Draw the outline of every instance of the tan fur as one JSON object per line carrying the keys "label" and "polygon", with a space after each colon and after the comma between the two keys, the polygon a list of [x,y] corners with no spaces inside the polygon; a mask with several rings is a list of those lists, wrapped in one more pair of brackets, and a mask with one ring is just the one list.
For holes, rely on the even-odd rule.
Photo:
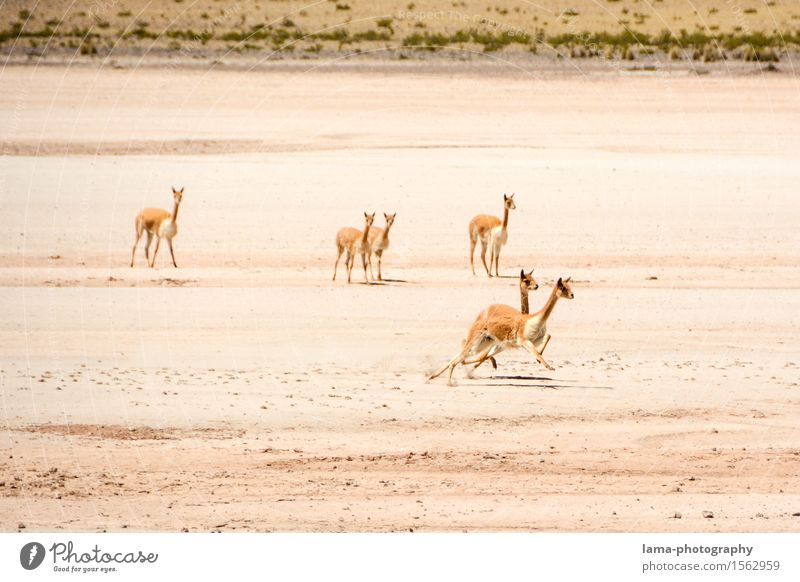
{"label": "tan fur", "polygon": [[509,211],[516,208],[513,198],[514,194],[508,196],[504,194],[504,216],[503,220],[495,216],[482,214],[474,217],[469,224],[470,250],[470,264],[473,276],[475,275],[474,264],[474,252],[477,242],[481,241],[481,259],[488,276],[492,278],[491,269],[485,262],[487,246],[492,242],[492,253],[490,264],[495,266],[496,273],[499,269],[499,250],[505,243],[507,239],[507,230]]}
{"label": "tan fur", "polygon": [[[507,348],[525,348],[548,370],[554,369],[544,359],[541,353],[549,340],[546,330],[546,323],[559,297],[571,299],[575,297],[570,285],[570,277],[564,280],[559,279],[544,307],[534,314],[523,314],[510,306],[497,304],[490,306],[480,313],[470,328],[461,351],[446,364],[431,375],[429,379],[434,379],[449,369],[448,384],[452,386],[452,374],[457,365],[475,362],[479,364]],[[470,362],[466,361],[470,355],[477,356]]]}
{"label": "tan fur", "polygon": [[335,282],[337,273],[339,260],[344,252],[347,251],[346,260],[346,266],[348,274],[348,283],[351,283],[351,274],[353,267],[356,254],[361,255],[364,272],[364,281],[368,284],[366,255],[369,250],[369,244],[368,240],[370,228],[374,220],[375,213],[370,215],[364,212],[365,222],[365,228],[363,232],[351,227],[346,227],[339,230],[336,236],[337,256],[333,277]]}
{"label": "tan fur", "polygon": [[396,217],[396,213],[390,215],[384,212],[385,224],[385,228],[370,228],[368,239],[369,248],[368,255],[368,261],[371,278],[375,280],[374,274],[372,268],[372,254],[376,255],[378,259],[378,281],[383,281],[381,265],[382,263],[382,255],[389,247],[389,233]]}
{"label": "tan fur", "polygon": [[[532,275],[533,269],[527,274],[521,268],[519,281],[520,299],[520,313],[525,314],[529,314],[529,290],[537,290],[539,286]],[[474,359],[463,363],[466,365],[474,363],[476,364],[473,370],[479,367],[487,359]],[[495,370],[497,369],[497,362],[493,356],[489,356],[488,359]]]}
{"label": "tan fur", "polygon": [[[136,236],[132,251],[132,256],[130,266],[134,267],[135,252],[142,234],[146,231],[147,237],[145,248],[145,256],[149,266],[153,269],[162,238],[166,238],[170,249],[173,265],[177,268],[173,247],[172,240],[177,234],[177,217],[183,194],[184,188],[177,190],[172,186],[174,204],[172,213],[160,208],[144,208],[137,216],[135,222]],[[156,247],[151,261],[149,255],[149,249],[154,235],[156,239]]]}

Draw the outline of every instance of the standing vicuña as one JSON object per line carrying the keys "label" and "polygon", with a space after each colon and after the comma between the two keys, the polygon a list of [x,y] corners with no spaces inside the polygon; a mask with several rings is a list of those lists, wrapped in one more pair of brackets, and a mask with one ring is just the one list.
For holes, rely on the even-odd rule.
{"label": "standing vicu\u00f1a", "polygon": [[375,213],[370,215],[364,212],[365,222],[365,227],[363,232],[355,228],[349,227],[342,228],[337,234],[336,238],[337,254],[333,279],[335,282],[339,261],[343,253],[347,250],[346,261],[346,266],[348,274],[348,283],[351,283],[351,272],[353,267],[356,253],[361,255],[364,272],[365,283],[368,283],[367,272],[366,254],[368,251],[368,239],[370,228],[374,220]]}
{"label": "standing vicu\u00f1a", "polygon": [[368,259],[370,275],[374,281],[375,279],[372,267],[372,254],[376,255],[378,259],[378,280],[383,282],[381,266],[383,252],[389,248],[389,232],[396,217],[396,213],[390,215],[384,212],[385,222],[385,229],[375,227],[370,229],[368,238],[369,246]]}
{"label": "standing vicu\u00f1a", "polygon": [[[135,223],[136,237],[132,252],[131,267],[134,267],[135,251],[143,232],[147,231],[147,237],[145,249],[145,255],[150,267],[154,267],[155,261],[162,237],[166,238],[168,242],[173,264],[177,268],[172,241],[177,233],[177,217],[183,194],[184,188],[177,190],[172,186],[174,202],[173,212],[171,213],[163,209],[155,208],[145,208],[137,215]],[[154,235],[157,239],[152,261],[150,261],[149,249]]]}
{"label": "standing vicu\u00f1a", "polygon": [[[491,305],[479,314],[470,329],[461,351],[446,364],[431,375],[430,379],[436,378],[449,369],[448,384],[452,385],[452,374],[457,365],[462,364],[481,363],[487,359],[508,348],[525,348],[544,366],[550,370],[555,369],[543,359],[541,352],[549,339],[546,330],[546,323],[559,297],[574,299],[570,284],[570,278],[563,280],[559,278],[543,309],[533,314],[525,315],[509,306],[500,304]],[[470,356],[475,356],[471,361],[466,359]]]}
{"label": "standing vicu\u00f1a", "polygon": [[[516,208],[513,198],[514,194],[508,196],[504,194],[504,217],[502,221],[497,217],[490,215],[477,215],[469,222],[470,252],[470,264],[473,275],[475,275],[474,264],[474,252],[477,241],[481,241],[481,259],[488,276],[492,278],[491,266],[495,265],[496,273],[499,268],[499,250],[507,241],[507,231],[509,211]],[[486,251],[488,242],[492,242],[492,254],[490,258],[490,267],[486,263]]]}

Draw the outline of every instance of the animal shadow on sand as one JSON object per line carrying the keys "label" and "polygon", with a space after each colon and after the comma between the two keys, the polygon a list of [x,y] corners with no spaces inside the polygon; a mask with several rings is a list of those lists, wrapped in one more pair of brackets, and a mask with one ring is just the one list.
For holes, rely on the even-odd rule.
{"label": "animal shadow on sand", "polygon": [[[485,378],[474,378],[488,383],[474,385],[491,387],[492,386],[519,387],[528,388],[533,387],[537,388],[554,389],[568,388],[577,389],[590,389],[611,390],[615,389],[610,386],[598,386],[576,385],[574,380],[557,380],[551,377],[519,375],[499,375]],[[495,382],[496,380],[513,382]],[[549,382],[545,384],[541,384],[538,382]]]}
{"label": "animal shadow on sand", "polygon": [[360,283],[362,284],[378,286],[382,286],[391,283],[408,283],[408,280],[396,279],[389,279],[385,278],[380,281],[370,281],[367,283]]}

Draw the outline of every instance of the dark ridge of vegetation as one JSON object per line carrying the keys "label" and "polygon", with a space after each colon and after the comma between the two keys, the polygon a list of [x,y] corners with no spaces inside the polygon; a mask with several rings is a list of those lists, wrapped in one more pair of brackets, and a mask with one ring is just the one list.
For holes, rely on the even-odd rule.
{"label": "dark ridge of vegetation", "polygon": [[380,18],[376,20],[376,26],[380,28],[384,28],[388,29],[392,33],[394,33],[393,26],[393,18]]}
{"label": "dark ridge of vegetation", "polygon": [[526,33],[509,34],[505,32],[498,34],[471,29],[467,31],[459,30],[449,36],[439,33],[424,32],[411,34],[403,40],[403,45],[411,47],[419,47],[428,50],[437,50],[453,44],[462,44],[470,42],[483,45],[485,53],[499,50],[511,44],[529,45],[532,41],[531,36]]}
{"label": "dark ridge of vegetation", "polygon": [[606,32],[592,33],[586,32],[578,34],[572,33],[566,33],[547,37],[545,42],[555,47],[577,43],[585,44],[606,45],[624,47],[634,44],[638,44],[645,45],[650,44],[651,40],[647,34],[635,32],[627,29],[619,33],[612,33]]}
{"label": "dark ridge of vegetation", "polygon": [[472,42],[484,45],[484,51],[489,52],[499,50],[511,44],[517,44],[528,45],[532,42],[530,35],[526,33],[515,33],[517,34],[501,33],[496,35],[491,32],[482,32],[471,29],[469,32]]}
{"label": "dark ridge of vegetation", "polygon": [[55,30],[48,25],[48,26],[37,31],[29,30],[23,30],[21,23],[14,23],[10,29],[4,31],[0,31],[0,42],[4,42],[6,40],[20,38],[49,38],[54,35]]}
{"label": "dark ridge of vegetation", "polygon": [[[673,60],[688,58],[710,61],[728,58],[772,62],[788,49],[800,50],[800,30],[783,33],[743,32],[718,33],[698,28],[692,31],[683,29],[675,33],[665,30],[653,35],[628,29],[617,32],[599,32],[565,33],[547,36],[542,28],[537,28],[530,33],[492,28],[488,22],[483,26],[459,30],[449,34],[416,28],[401,41],[404,46],[434,51],[450,46],[470,43],[482,46],[485,52],[499,51],[511,45],[521,45],[534,54],[542,43],[557,48],[560,55],[581,58],[600,56],[630,59],[661,52]],[[181,46],[177,41],[199,42],[205,45],[212,41],[240,44],[247,50],[255,50],[258,44],[286,50],[293,41],[306,40],[313,48],[307,50],[318,53],[322,51],[322,42],[338,43],[339,48],[350,44],[391,41],[395,33],[392,18],[379,18],[374,29],[352,32],[345,26],[325,31],[305,34],[294,21],[287,18],[277,25],[261,24],[215,32],[209,27],[199,30],[172,28],[157,32],[151,30],[147,21],[137,19],[132,30],[120,34],[122,38],[155,40],[164,37],[172,51]],[[108,33],[109,22],[96,18],[94,25],[87,28],[74,27],[66,31],[59,20],[49,19],[41,29],[32,29],[21,22],[13,22],[7,30],[0,30],[0,44],[17,39],[29,39],[31,46],[38,46],[36,38],[93,39],[93,43],[114,37]],[[87,54],[95,54],[94,45],[90,43],[86,48]]]}
{"label": "dark ridge of vegetation", "polygon": [[721,34],[709,34],[701,30],[689,32],[682,28],[677,35],[665,30],[652,36],[645,33],[628,30],[617,33],[602,32],[598,33],[585,32],[577,34],[572,33],[555,35],[546,38],[545,42],[555,47],[576,44],[626,47],[634,45],[656,47],[668,53],[672,47],[694,48],[702,49],[709,44],[717,44],[729,51],[744,46],[751,46],[755,48],[780,47],[791,44],[800,44],[800,31],[769,35],[759,32],[744,34],[725,33]]}
{"label": "dark ridge of vegetation", "polygon": [[337,28],[335,29],[314,34],[313,37],[318,40],[339,42],[341,44],[346,44],[349,40],[349,34],[347,30],[343,28]]}
{"label": "dark ridge of vegetation", "polygon": [[426,50],[435,51],[445,47],[450,43],[449,38],[451,38],[439,33],[432,33],[426,32],[424,33],[414,33],[407,37],[403,41],[403,45],[408,47],[421,48]]}
{"label": "dark ridge of vegetation", "polygon": [[124,35],[125,38],[129,38],[134,37],[141,40],[144,39],[155,39],[159,38],[159,34],[151,31],[146,27],[142,26],[138,26],[137,28],[129,32]]}
{"label": "dark ridge of vegetation", "polygon": [[88,39],[82,42],[79,50],[81,55],[94,55],[98,53],[96,46]]}
{"label": "dark ridge of vegetation", "polygon": [[360,42],[368,42],[389,41],[393,37],[389,30],[369,30],[351,34],[346,28],[339,28],[325,32],[306,34],[300,29],[295,27],[289,29],[280,27],[274,28],[270,26],[256,25],[249,32],[241,31],[231,31],[217,37],[221,40],[230,42],[261,41],[268,41],[274,46],[281,45],[292,40],[327,41],[337,42],[341,45]]}
{"label": "dark ridge of vegetation", "polygon": [[[392,36],[390,32],[384,31],[369,30],[367,31],[360,32],[353,34],[350,38],[351,42],[370,41],[390,41]],[[313,38],[314,34],[309,36]]]}
{"label": "dark ridge of vegetation", "polygon": [[10,39],[15,39],[19,37],[21,32],[21,23],[13,23],[10,29],[0,31],[0,42],[4,42]]}
{"label": "dark ridge of vegetation", "polygon": [[166,36],[171,39],[178,39],[190,41],[198,41],[204,45],[215,36],[212,32],[205,30],[198,32],[191,29],[182,30],[180,29],[170,29],[165,32]]}

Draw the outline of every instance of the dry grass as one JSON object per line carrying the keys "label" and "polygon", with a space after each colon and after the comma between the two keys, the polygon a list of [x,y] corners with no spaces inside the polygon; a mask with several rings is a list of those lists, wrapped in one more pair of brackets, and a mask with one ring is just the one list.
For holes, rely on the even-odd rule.
{"label": "dry grass", "polygon": [[648,4],[640,1],[552,0],[531,4],[510,0],[420,0],[406,3],[386,0],[330,1],[314,4],[290,0],[277,2],[232,0],[107,0],[56,1],[36,4],[19,0],[5,2],[0,9],[0,51],[40,54],[57,51],[103,56],[109,53],[155,51],[202,57],[210,53],[255,51],[288,53],[310,57],[323,53],[365,51],[394,55],[415,51],[436,52],[443,48],[485,51],[535,52],[542,43],[565,49],[559,52],[580,58],[603,55],[611,45],[625,59],[630,46],[639,45],[648,49],[634,54],[647,54],[654,51],[670,54],[671,48],[696,49],[709,59],[720,58],[704,49],[710,42],[730,51],[750,44],[756,52],[767,48],[793,50],[800,41],[800,4],[784,0],[767,4],[760,0],[739,0],[732,4],[723,0],[659,0]]}

